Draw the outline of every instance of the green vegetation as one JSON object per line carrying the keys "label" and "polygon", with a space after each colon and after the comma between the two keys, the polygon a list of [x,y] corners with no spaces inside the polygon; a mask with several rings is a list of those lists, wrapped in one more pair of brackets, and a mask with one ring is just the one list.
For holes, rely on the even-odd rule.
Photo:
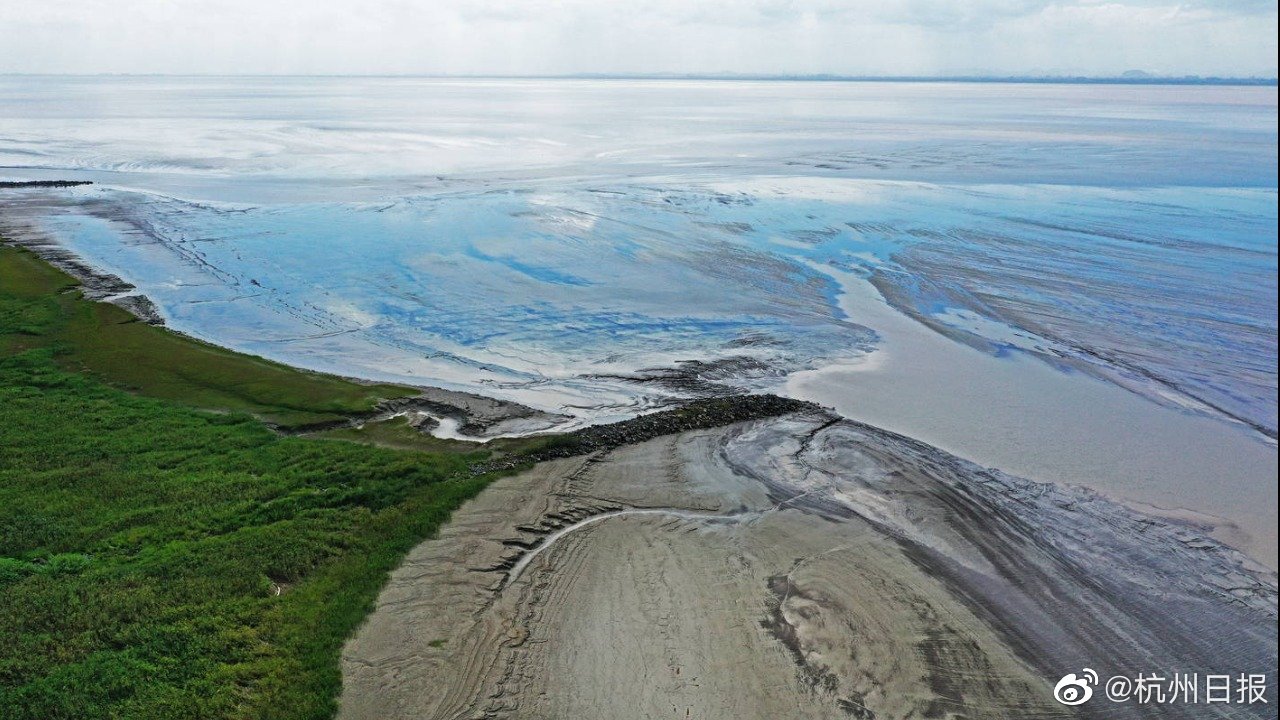
{"label": "green vegetation", "polygon": [[282,427],[321,423],[372,410],[380,399],[414,395],[414,389],[387,385],[367,385],[325,375],[303,371],[255,357],[243,355],[140,322],[123,309],[109,303],[87,302],[70,290],[76,281],[27,252],[10,247],[0,247],[0,286],[6,298],[3,308],[4,338],[0,340],[0,350],[57,347],[56,360],[66,369],[87,371],[116,386],[150,396],[205,408],[249,412]]}
{"label": "green vegetation", "polygon": [[[257,418],[288,424],[311,423],[371,408],[378,398],[408,392],[404,388],[365,386],[242,356],[136,322],[116,307],[82,300],[70,279],[23,251],[0,246],[0,718],[46,720],[65,718],[322,718],[331,716],[340,687],[338,656],[341,645],[368,611],[387,573],[411,546],[432,534],[457,506],[485,486],[486,477],[471,477],[466,467],[487,457],[460,444],[432,452],[387,449],[353,442],[278,436]],[[411,437],[390,426],[386,443],[412,446]]]}
{"label": "green vegetation", "polygon": [[330,718],[341,688],[339,648],[370,609],[387,574],[411,547],[434,533],[454,509],[488,484],[476,469],[515,470],[541,460],[596,451],[669,433],[803,410],[807,404],[766,395],[712,399],[566,435],[497,440],[484,446],[423,436],[401,419],[312,432],[308,437],[281,437],[262,421],[295,428],[370,411],[381,399],[413,394],[412,388],[360,384],[244,356],[138,322],[116,306],[84,300],[72,279],[25,251],[0,245],[0,720]]}

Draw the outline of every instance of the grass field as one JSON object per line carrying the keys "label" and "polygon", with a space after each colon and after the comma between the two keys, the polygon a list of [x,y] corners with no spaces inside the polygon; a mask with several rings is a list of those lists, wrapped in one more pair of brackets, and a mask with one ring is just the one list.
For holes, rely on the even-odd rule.
{"label": "grass field", "polygon": [[[62,718],[323,718],[332,715],[340,685],[338,654],[342,643],[367,612],[388,572],[411,546],[432,534],[456,507],[488,482],[468,475],[465,466],[486,456],[456,445],[434,452],[399,450],[331,439],[280,437],[260,420],[289,425],[314,422],[372,408],[378,399],[412,392],[404,388],[362,385],[232,353],[137,322],[118,308],[80,298],[71,279],[23,250],[0,246],[0,718],[42,720]],[[383,444],[413,446],[412,436],[389,427]]]}

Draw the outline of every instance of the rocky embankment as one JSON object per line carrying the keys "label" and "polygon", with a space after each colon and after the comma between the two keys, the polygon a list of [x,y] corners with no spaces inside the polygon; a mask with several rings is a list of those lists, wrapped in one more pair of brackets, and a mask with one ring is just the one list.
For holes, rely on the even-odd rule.
{"label": "rocky embankment", "polygon": [[694,430],[720,427],[746,421],[781,416],[791,413],[824,410],[816,404],[769,394],[756,394],[691,400],[675,408],[651,413],[620,422],[591,426],[548,438],[545,444],[516,455],[472,466],[472,471],[477,474],[505,470],[527,464],[603,451],[660,437]]}
{"label": "rocky embankment", "polygon": [[89,185],[93,185],[92,181],[58,180],[35,180],[33,181],[0,181],[0,189],[46,188],[64,188]]}

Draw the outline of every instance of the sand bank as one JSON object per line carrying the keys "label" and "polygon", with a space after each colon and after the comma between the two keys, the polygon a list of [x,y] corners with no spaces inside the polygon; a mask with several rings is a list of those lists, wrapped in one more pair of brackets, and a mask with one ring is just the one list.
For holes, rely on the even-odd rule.
{"label": "sand bank", "polygon": [[[1184,525],[1144,516],[1089,491],[1038,484],[978,467],[919,442],[822,413],[811,412],[664,437],[587,456],[544,463],[529,472],[501,480],[458,512],[439,538],[419,546],[393,575],[370,618],[344,651],[341,718],[744,718],[1090,717],[1053,702],[1056,679],[1087,665],[1109,674],[1161,671],[1263,672],[1275,660],[1275,577],[1247,572],[1243,556]],[[1107,703],[1096,717],[1138,717],[1137,708]],[[1207,717],[1204,707],[1172,707],[1166,717]],[[1238,708],[1226,708],[1223,717],[1254,717]]]}

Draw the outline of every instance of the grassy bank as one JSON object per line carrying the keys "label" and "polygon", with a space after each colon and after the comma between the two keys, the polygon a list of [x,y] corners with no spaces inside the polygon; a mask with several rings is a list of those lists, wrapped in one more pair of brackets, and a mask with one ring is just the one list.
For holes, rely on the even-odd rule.
{"label": "grassy bank", "polygon": [[123,309],[109,303],[87,302],[68,289],[76,287],[75,280],[29,253],[12,247],[0,247],[0,289],[5,297],[3,334],[0,350],[11,352],[38,347],[58,349],[56,359],[62,367],[74,371],[86,371],[114,385],[153,397],[172,400],[204,408],[249,412],[281,426],[320,423],[373,409],[378,400],[416,394],[414,389],[387,385],[368,385],[300,370],[204,343],[138,321]]}
{"label": "grassy bank", "polygon": [[242,356],[134,321],[119,308],[80,299],[70,278],[23,251],[0,246],[0,617],[0,718],[321,718],[331,716],[340,684],[337,657],[341,644],[368,610],[387,571],[417,542],[433,533],[455,507],[486,484],[463,471],[484,454],[395,450],[332,440],[280,437],[257,418],[288,425],[315,422],[369,409],[381,398],[408,393],[406,388],[361,385]]}

